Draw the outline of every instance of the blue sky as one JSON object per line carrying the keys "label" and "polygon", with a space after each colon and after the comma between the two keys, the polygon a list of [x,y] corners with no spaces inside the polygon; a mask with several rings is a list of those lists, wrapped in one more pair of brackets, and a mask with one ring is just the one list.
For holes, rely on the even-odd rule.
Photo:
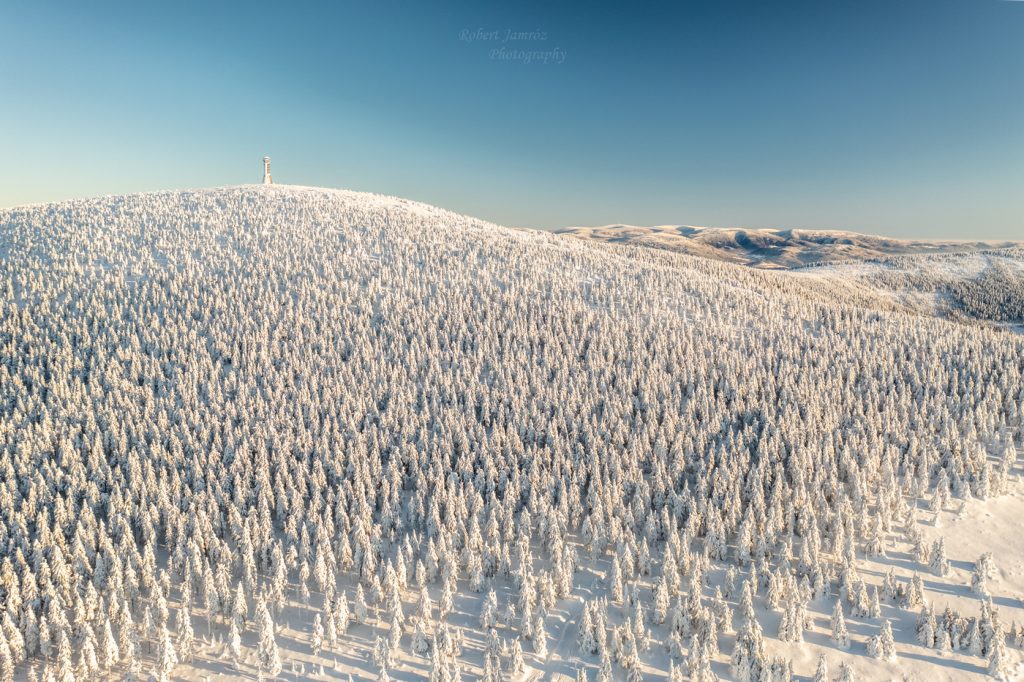
{"label": "blue sky", "polygon": [[509,225],[546,228],[614,223],[846,229],[897,236],[1024,239],[1024,2],[1010,0],[680,1],[671,3],[425,2],[378,0],[359,2],[15,2],[0,0],[0,207],[98,194],[258,182],[263,154],[270,154],[278,182],[358,189],[406,196]]}

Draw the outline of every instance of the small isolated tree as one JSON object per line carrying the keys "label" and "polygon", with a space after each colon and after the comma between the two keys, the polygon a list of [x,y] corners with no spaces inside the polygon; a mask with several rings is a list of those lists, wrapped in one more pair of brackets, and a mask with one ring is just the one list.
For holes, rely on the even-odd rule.
{"label": "small isolated tree", "polygon": [[989,654],[988,669],[988,674],[995,679],[1002,681],[1007,681],[1011,679],[1012,670],[1006,647],[1005,638],[1000,627],[997,626],[993,636],[991,650]]}
{"label": "small isolated tree", "polygon": [[849,635],[844,616],[841,599],[837,599],[835,605],[831,619],[832,639],[838,647],[845,650],[849,648],[850,642]]}
{"label": "small isolated tree", "polygon": [[497,597],[495,592],[492,588],[484,600],[480,617],[480,624],[482,629],[485,630],[495,627],[497,624],[497,616],[498,612]]}
{"label": "small isolated tree", "polygon": [[867,644],[867,650],[869,655],[874,659],[892,661],[896,659],[895,644],[890,622],[886,619],[882,624],[879,634],[870,637]]}
{"label": "small isolated tree", "polygon": [[515,676],[522,672],[525,668],[525,663],[522,645],[520,640],[516,637],[512,642],[508,665],[508,669],[511,675]]}
{"label": "small isolated tree", "polygon": [[496,656],[489,650],[485,652],[484,663],[484,671],[482,676],[480,682],[501,682],[500,666]]}
{"label": "small isolated tree", "polygon": [[154,675],[159,682],[169,682],[171,673],[174,667],[178,662],[177,655],[169,632],[165,626],[161,628],[158,639],[157,660]]}
{"label": "small isolated tree", "polygon": [[979,558],[975,564],[971,577],[971,588],[974,593],[983,598],[987,598],[989,594],[987,582],[996,575],[996,570],[992,553],[990,552],[984,552]]}
{"label": "small isolated tree", "polygon": [[194,642],[194,632],[189,611],[185,605],[177,612],[177,650],[179,659],[188,662],[192,661]]}
{"label": "small isolated tree", "polygon": [[58,682],[75,682],[76,678],[72,658],[72,653],[71,646],[66,633],[62,629],[59,634],[57,640],[57,656],[55,676]]}
{"label": "small isolated tree", "polygon": [[946,554],[945,543],[944,538],[940,537],[933,545],[929,566],[932,571],[939,576],[947,576],[950,570],[950,566],[948,558]]}
{"label": "small isolated tree", "polygon": [[824,654],[820,654],[818,658],[815,672],[813,682],[830,682],[827,660]]}
{"label": "small isolated tree", "polygon": [[354,611],[357,621],[361,623],[367,623],[369,619],[369,608],[366,602],[365,595],[362,584],[358,584],[356,590]]}
{"label": "small isolated tree", "polygon": [[591,655],[597,653],[599,645],[594,633],[594,625],[590,605],[585,603],[579,626],[578,641],[582,655]]}
{"label": "small isolated tree", "polygon": [[274,677],[279,675],[282,667],[279,650],[275,637],[273,621],[265,600],[261,596],[258,602],[256,612],[256,621],[258,638],[257,645],[257,656],[260,671]]}
{"label": "small isolated tree", "polygon": [[348,600],[346,591],[342,591],[337,600],[332,618],[330,612],[324,615],[333,621],[335,632],[339,635],[344,635],[347,631],[351,617],[350,613]]}
{"label": "small isolated tree", "polygon": [[670,602],[670,597],[667,582],[663,576],[656,585],[654,596],[654,606],[652,612],[651,618],[654,624],[663,624],[667,618]]}
{"label": "small isolated tree", "polygon": [[388,670],[391,666],[391,657],[390,646],[387,640],[383,636],[378,636],[376,640],[372,656],[374,664],[381,670]]}
{"label": "small isolated tree", "polygon": [[917,621],[917,639],[920,644],[928,648],[934,648],[936,644],[936,637],[937,623],[933,612],[930,607],[923,607]]}
{"label": "small isolated tree", "polygon": [[602,647],[601,662],[596,679],[596,682],[614,682],[614,678],[611,657],[609,650],[609,647]]}
{"label": "small isolated tree", "polygon": [[416,614],[419,619],[424,621],[429,622],[432,616],[432,602],[430,598],[429,593],[425,585],[420,587],[420,592]]}
{"label": "small isolated tree", "polygon": [[398,649],[403,633],[403,627],[402,620],[399,614],[395,613],[392,618],[391,626],[389,632],[389,642],[392,649]]}
{"label": "small isolated tree", "polygon": [[239,668],[241,657],[241,639],[238,620],[233,618],[229,622],[229,630],[227,642],[227,648],[236,670]]}
{"label": "small isolated tree", "polygon": [[120,661],[120,652],[117,641],[114,637],[110,620],[107,617],[104,622],[100,645],[100,655],[102,663],[104,669],[108,670],[114,667]]}
{"label": "small isolated tree", "polygon": [[311,648],[314,656],[319,656],[321,650],[323,645],[324,631],[321,616],[318,612],[314,617],[314,619],[311,636]]}
{"label": "small isolated tree", "polygon": [[[695,637],[690,650],[688,662],[691,682],[712,682],[717,679],[713,672],[711,664],[711,653],[706,642],[698,642]],[[682,680],[682,674],[679,670],[679,679]]]}
{"label": "small isolated tree", "polygon": [[544,624],[544,620],[539,614],[534,622],[533,635],[533,643],[534,651],[539,658],[546,658],[547,654],[547,636]]}
{"label": "small isolated tree", "polygon": [[790,660],[783,657],[774,657],[770,663],[769,670],[769,679],[773,682],[792,682],[792,664]]}
{"label": "small isolated tree", "polygon": [[426,655],[430,649],[430,640],[425,628],[423,619],[417,619],[414,629],[411,645],[413,652],[418,655]]}
{"label": "small isolated tree", "polygon": [[766,666],[767,661],[764,650],[763,638],[760,627],[756,620],[751,620],[744,624],[737,636],[730,662],[730,669],[733,676],[738,682],[755,682],[759,680]]}

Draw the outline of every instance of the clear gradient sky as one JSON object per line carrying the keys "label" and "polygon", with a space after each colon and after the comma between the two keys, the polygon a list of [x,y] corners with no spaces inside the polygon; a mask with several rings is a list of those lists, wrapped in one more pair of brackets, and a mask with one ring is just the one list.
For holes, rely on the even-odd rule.
{"label": "clear gradient sky", "polygon": [[[147,190],[258,182],[263,154],[270,154],[278,182],[369,190],[413,198],[508,225],[545,228],[616,223],[841,229],[909,237],[1024,239],[1024,0],[797,0],[637,2],[424,1],[292,2],[281,1],[67,2],[0,0],[0,206]],[[528,62],[517,51],[550,55]]]}

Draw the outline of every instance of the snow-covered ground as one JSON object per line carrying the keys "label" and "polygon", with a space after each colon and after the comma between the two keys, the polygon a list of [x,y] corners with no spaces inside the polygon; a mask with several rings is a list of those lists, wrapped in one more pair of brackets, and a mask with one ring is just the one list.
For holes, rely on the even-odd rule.
{"label": "snow-covered ground", "polygon": [[[813,679],[822,654],[831,679],[981,680],[993,670],[1006,679],[1024,679],[1024,542],[1017,531],[1024,507],[1020,452],[1024,406],[1024,338],[982,325],[924,315],[878,292],[878,264],[774,273],[661,250],[634,249],[501,227],[402,199],[318,188],[246,186],[102,198],[0,211],[0,679],[281,679],[294,680],[540,680]],[[1019,275],[1007,254],[935,257],[899,283],[901,295],[932,297],[931,274],[972,284],[952,292],[980,313],[987,285],[1005,313],[1017,300],[1000,289]],[[832,619],[838,603],[849,634],[848,649],[834,639]],[[990,551],[985,581],[972,591],[976,562]]]}

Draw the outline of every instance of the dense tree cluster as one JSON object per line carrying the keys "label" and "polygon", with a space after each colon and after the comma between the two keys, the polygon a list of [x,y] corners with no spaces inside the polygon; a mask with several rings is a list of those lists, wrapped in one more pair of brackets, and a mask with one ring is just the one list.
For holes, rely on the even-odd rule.
{"label": "dense tree cluster", "polygon": [[[429,659],[430,680],[454,680],[470,670],[488,680],[549,654],[548,614],[575,589],[585,567],[600,577],[603,595],[585,603],[575,644],[600,679],[641,680],[646,652],[664,645],[677,675],[710,680],[722,633],[737,632],[730,663],[737,679],[790,679],[790,662],[766,655],[755,602],[782,614],[780,640],[802,641],[808,602],[838,593],[833,638],[848,647],[843,608],[879,622],[870,653],[884,660],[895,655],[891,630],[857,572],[857,557],[881,555],[918,506],[1000,494],[1014,461],[1024,407],[1024,342],[1010,334],[843,304],[829,284],[654,251],[628,251],[501,229],[436,209],[373,195],[271,187],[142,195],[0,211],[0,680],[29,664],[60,682],[113,669],[165,678],[194,652],[193,615],[212,619],[239,666],[245,637],[256,643],[252,665],[268,677],[282,672],[278,612],[289,599],[308,605],[313,652],[344,649],[349,626],[372,622],[378,633],[371,657],[384,680],[399,648]],[[459,594],[479,596],[479,658],[466,663],[462,630],[447,623]],[[923,606],[912,585],[894,583],[885,597],[917,611]],[[1005,668],[1002,639],[981,631],[981,653]],[[920,541],[922,561],[942,571],[942,549]],[[951,631],[926,610],[923,638]],[[992,557],[980,559],[976,589],[982,596]],[[707,575],[724,567],[729,575],[714,594]],[[511,586],[511,598],[498,600],[496,585]]]}

